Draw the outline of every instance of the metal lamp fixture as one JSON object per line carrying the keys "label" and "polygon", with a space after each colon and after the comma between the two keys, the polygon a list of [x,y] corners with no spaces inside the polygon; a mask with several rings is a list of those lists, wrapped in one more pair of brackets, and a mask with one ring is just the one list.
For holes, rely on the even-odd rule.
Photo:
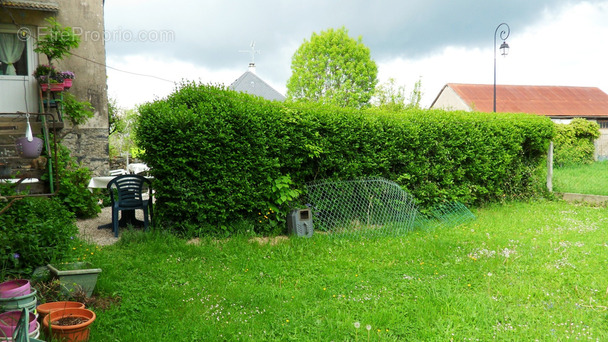
{"label": "metal lamp fixture", "polygon": [[494,38],[494,71],[493,104],[493,112],[496,112],[496,41],[498,34],[499,29],[503,26],[506,28],[500,31],[500,39],[503,40],[502,44],[500,45],[501,55],[505,56],[508,55],[509,50],[509,46],[506,42],[506,40],[510,34],[510,29],[509,25],[505,23],[502,23],[496,27]]}

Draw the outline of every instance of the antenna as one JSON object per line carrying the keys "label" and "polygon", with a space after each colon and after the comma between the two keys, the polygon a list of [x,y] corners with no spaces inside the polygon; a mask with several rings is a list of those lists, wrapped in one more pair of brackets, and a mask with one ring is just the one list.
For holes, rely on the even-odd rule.
{"label": "antenna", "polygon": [[255,49],[255,41],[252,41],[250,45],[251,49],[252,50],[239,50],[239,52],[244,53],[249,53],[251,56],[251,61],[250,65],[255,65],[255,56],[256,54],[260,54],[261,51]]}

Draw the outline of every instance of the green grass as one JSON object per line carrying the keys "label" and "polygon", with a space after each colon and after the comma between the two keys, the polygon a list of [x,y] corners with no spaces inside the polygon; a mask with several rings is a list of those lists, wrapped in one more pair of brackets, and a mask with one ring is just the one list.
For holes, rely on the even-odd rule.
{"label": "green grass", "polygon": [[608,213],[605,208],[574,205],[563,202],[540,201],[499,205],[476,210],[477,220],[454,228],[414,232],[399,238],[340,240],[317,234],[310,239],[294,238],[280,241],[275,245],[254,243],[244,236],[223,240],[206,239],[195,245],[159,232],[127,232],[119,244],[102,248],[93,257],[95,263],[103,269],[97,287],[102,293],[122,296],[121,306],[97,312],[97,320],[92,326],[92,341],[435,341],[492,340],[511,341],[608,340],[608,234]]}
{"label": "green grass", "polygon": [[559,192],[579,193],[583,194],[608,195],[608,161],[603,161],[585,165],[567,166],[554,169],[554,191]]}

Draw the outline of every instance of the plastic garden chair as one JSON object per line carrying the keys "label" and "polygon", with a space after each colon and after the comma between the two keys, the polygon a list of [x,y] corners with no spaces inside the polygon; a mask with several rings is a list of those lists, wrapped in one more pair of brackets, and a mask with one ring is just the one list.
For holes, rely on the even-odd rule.
{"label": "plastic garden chair", "polygon": [[[118,237],[118,232],[119,226],[125,226],[129,224],[137,225],[141,222],[135,219],[135,209],[142,209],[144,214],[144,231],[148,230],[149,222],[149,216],[152,217],[152,193],[151,182],[143,176],[137,175],[121,175],[114,178],[108,183],[107,188],[110,192],[112,212],[112,224],[115,237]],[[143,200],[144,186],[147,186],[149,194],[149,199]],[[122,209],[122,217],[119,222],[118,215]]]}

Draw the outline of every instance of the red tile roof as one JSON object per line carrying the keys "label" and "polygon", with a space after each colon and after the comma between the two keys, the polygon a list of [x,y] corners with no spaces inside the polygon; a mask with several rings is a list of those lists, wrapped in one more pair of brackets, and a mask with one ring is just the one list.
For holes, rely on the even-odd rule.
{"label": "red tile roof", "polygon": [[[497,112],[519,112],[552,116],[580,116],[585,117],[608,116],[608,94],[595,87],[542,86],[531,86],[497,85],[496,94],[496,102]],[[484,112],[493,112],[493,85],[467,84],[455,84],[451,83],[446,85],[451,88],[474,110]]]}

